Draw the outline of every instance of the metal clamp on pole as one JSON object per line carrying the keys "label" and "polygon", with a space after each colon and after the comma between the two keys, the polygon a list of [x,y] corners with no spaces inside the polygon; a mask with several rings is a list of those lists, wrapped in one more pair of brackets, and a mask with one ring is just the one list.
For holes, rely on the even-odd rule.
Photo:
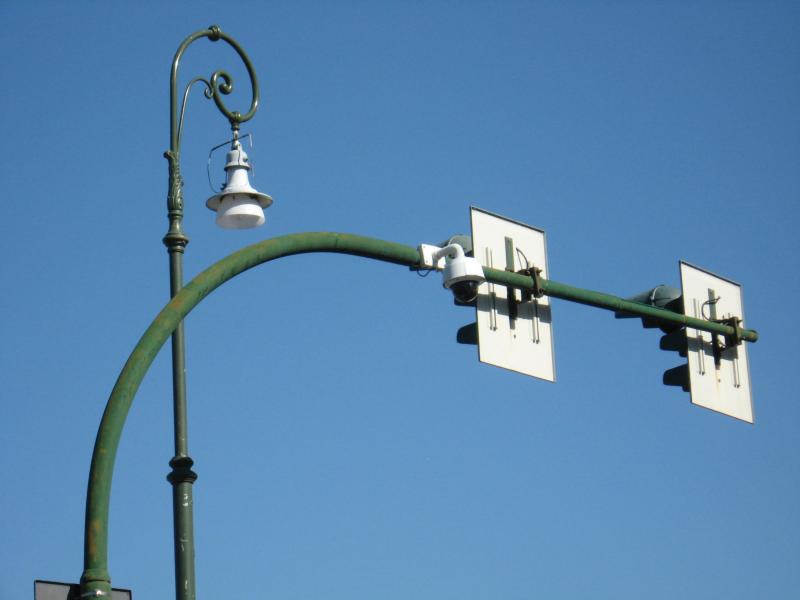
{"label": "metal clamp on pole", "polygon": [[728,318],[715,320],[715,322],[730,326],[733,329],[733,333],[724,335],[726,347],[732,347],[740,345],[744,341],[743,330],[741,326],[742,320],[737,317],[733,316]]}
{"label": "metal clamp on pole", "polygon": [[529,295],[537,299],[542,298],[544,294],[541,275],[543,269],[533,266],[520,270],[515,273],[531,277],[532,281],[532,290],[523,292],[525,295]]}

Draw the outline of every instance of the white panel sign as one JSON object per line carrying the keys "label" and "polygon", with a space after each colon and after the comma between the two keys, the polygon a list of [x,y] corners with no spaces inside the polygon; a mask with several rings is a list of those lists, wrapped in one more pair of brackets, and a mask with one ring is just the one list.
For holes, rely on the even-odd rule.
{"label": "white panel sign", "polygon": [[[748,422],[753,423],[753,412],[746,342],[726,348],[724,336],[687,328],[688,348],[688,361],[692,403]],[[733,316],[744,319],[741,287],[735,283],[681,261],[680,266],[685,315],[708,320],[728,318]]]}
{"label": "white panel sign", "polygon": [[[480,286],[477,302],[478,345],[480,361],[553,382],[555,378],[551,310],[548,297],[524,299],[519,290],[510,290],[504,286],[486,282]],[[545,235],[543,231],[473,207],[471,211],[471,219],[474,256],[483,266],[503,270],[510,269],[514,271],[534,267],[541,269],[541,277],[548,278]]]}

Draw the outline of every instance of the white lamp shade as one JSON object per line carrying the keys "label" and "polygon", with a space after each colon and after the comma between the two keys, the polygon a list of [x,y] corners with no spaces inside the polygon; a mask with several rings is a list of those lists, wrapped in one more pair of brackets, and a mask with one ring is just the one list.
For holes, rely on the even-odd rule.
{"label": "white lamp shade", "polygon": [[244,229],[256,227],[264,224],[265,220],[264,212],[259,203],[256,199],[244,194],[226,194],[221,197],[217,211],[216,224],[222,228],[229,229]]}
{"label": "white lamp shade", "polygon": [[260,193],[250,185],[248,175],[250,168],[247,155],[241,148],[240,142],[236,139],[231,150],[228,154],[228,161],[225,167],[226,173],[226,185],[222,191],[208,199],[206,204],[208,208],[217,212],[216,222],[221,228],[230,229],[243,229],[256,227],[261,225],[265,222],[264,209],[272,204],[272,198],[266,194]]}

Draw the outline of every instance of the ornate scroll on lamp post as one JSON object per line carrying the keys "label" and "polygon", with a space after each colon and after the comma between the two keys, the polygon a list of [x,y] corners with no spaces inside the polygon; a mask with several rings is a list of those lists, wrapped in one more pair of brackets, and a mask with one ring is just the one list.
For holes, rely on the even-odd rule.
{"label": "ornate scroll on lamp post", "polygon": [[[171,298],[183,288],[183,255],[189,240],[182,228],[184,205],[182,190],[183,182],[180,171],[180,147],[187,99],[192,86],[197,83],[205,84],[205,97],[213,100],[219,110],[229,121],[233,136],[226,163],[226,184],[220,192],[207,200],[207,207],[217,213],[216,222],[221,228],[236,229],[255,227],[263,224],[265,220],[263,210],[273,202],[269,196],[258,192],[249,184],[248,173],[251,167],[239,139],[240,125],[253,117],[258,107],[259,97],[257,77],[248,56],[234,39],[222,32],[219,26],[214,25],[188,36],[179,47],[173,59],[170,77],[170,148],[164,155],[169,163],[169,188],[167,201],[169,229],[163,240],[169,254]],[[186,392],[184,327],[182,320],[172,335],[172,361],[174,428],[174,456],[169,462],[171,469],[167,479],[173,486],[173,506],[176,597],[181,600],[193,600],[195,596],[194,550],[192,485],[197,478],[188,449],[188,425]],[[228,109],[221,97],[233,91],[233,80],[227,72],[220,70],[213,72],[210,78],[196,77],[190,80],[184,91],[179,112],[178,101],[178,70],[180,61],[187,48],[195,41],[205,37],[214,43],[222,39],[235,50],[245,65],[251,82],[252,98],[249,110],[244,114]]]}

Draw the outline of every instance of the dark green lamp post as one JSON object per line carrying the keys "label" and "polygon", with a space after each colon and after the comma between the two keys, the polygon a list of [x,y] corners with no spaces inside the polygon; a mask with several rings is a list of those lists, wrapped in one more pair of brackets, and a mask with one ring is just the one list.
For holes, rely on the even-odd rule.
{"label": "dark green lamp post", "polygon": [[[169,184],[167,201],[169,229],[163,240],[169,254],[171,298],[183,288],[183,256],[188,239],[182,228],[184,204],[182,190],[183,182],[180,172],[180,147],[186,103],[191,86],[199,82],[204,84],[206,97],[213,100],[219,110],[229,121],[233,136],[231,149],[228,153],[226,167],[227,181],[223,190],[208,200],[207,206],[217,212],[217,223],[224,228],[243,228],[256,226],[264,223],[263,209],[271,204],[271,198],[254,190],[247,181],[248,159],[239,142],[239,126],[253,117],[258,107],[259,93],[256,75],[249,59],[237,42],[215,25],[188,36],[179,47],[173,60],[170,76],[170,148],[164,155],[169,163]],[[192,485],[197,478],[189,452],[185,368],[184,328],[182,320],[172,334],[172,357],[174,432],[174,455],[170,462],[171,471],[167,477],[173,488],[173,505],[176,599],[181,600],[195,600],[195,587]],[[232,92],[233,84],[231,76],[223,70],[215,71],[208,80],[201,77],[194,77],[185,88],[179,110],[178,101],[178,70],[180,61],[187,48],[195,41],[205,37],[214,42],[224,40],[238,53],[245,65],[251,81],[252,97],[250,108],[245,114],[229,111],[221,97]]]}

